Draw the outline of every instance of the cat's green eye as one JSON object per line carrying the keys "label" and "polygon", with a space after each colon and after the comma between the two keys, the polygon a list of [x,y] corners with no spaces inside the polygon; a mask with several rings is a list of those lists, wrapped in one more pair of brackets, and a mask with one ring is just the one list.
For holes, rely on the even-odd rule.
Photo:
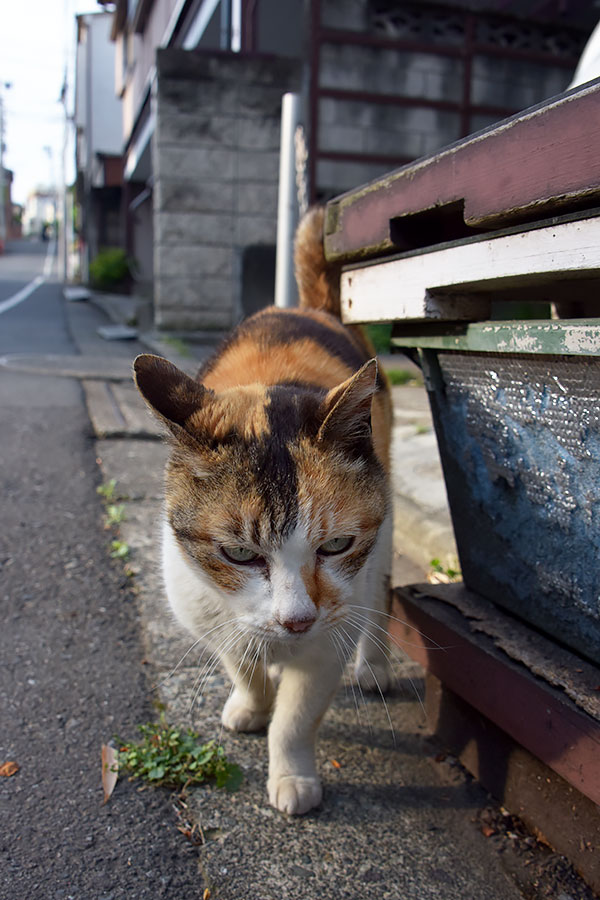
{"label": "cat's green eye", "polygon": [[322,555],[334,555],[342,553],[349,549],[354,540],[354,536],[341,536],[329,540],[325,542],[319,547],[317,552]]}
{"label": "cat's green eye", "polygon": [[255,562],[261,558],[258,553],[244,546],[223,546],[221,549],[224,556],[230,561],[239,564],[245,564]]}

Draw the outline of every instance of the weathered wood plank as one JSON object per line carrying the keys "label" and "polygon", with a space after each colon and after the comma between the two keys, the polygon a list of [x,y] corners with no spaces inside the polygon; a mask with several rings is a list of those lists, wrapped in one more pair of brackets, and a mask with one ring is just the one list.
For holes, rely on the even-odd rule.
{"label": "weathered wood plank", "polygon": [[584,319],[580,320],[541,320],[478,322],[462,327],[459,331],[452,329],[447,334],[430,334],[421,329],[419,334],[403,335],[391,339],[397,347],[415,347],[424,349],[516,354],[543,354],[579,356],[600,356],[600,319]]}
{"label": "weathered wood plank", "polygon": [[591,206],[600,194],[600,78],[582,87],[558,96],[547,103],[534,107],[468,138],[333,200],[328,204],[325,243],[327,258],[335,260],[364,258],[395,249],[390,223],[399,217],[406,220],[405,230],[410,230],[410,217],[427,210],[464,204],[462,234],[466,225],[487,229],[530,218],[539,218],[586,203]]}
{"label": "weathered wood plank", "polygon": [[348,323],[408,320],[475,320],[487,317],[489,299],[484,295],[500,288],[511,288],[550,282],[554,279],[584,277],[600,273],[600,216],[476,241],[460,242],[443,248],[346,269],[341,276],[342,318]]}

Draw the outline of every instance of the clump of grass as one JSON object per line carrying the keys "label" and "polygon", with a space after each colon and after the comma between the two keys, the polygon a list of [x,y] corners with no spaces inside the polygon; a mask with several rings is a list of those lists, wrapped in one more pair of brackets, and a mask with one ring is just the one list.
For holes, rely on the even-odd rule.
{"label": "clump of grass", "polygon": [[416,386],[423,383],[421,379],[413,373],[404,369],[386,369],[386,374],[391,384],[395,386],[403,386],[407,385],[412,386]]}
{"label": "clump of grass", "polygon": [[104,499],[106,513],[104,520],[105,530],[113,532],[114,538],[110,544],[110,558],[126,561],[130,554],[130,547],[126,542],[119,539],[119,527],[126,517],[126,507],[124,503],[117,503],[116,501],[123,498],[117,491],[117,483],[115,479],[112,479],[96,488],[97,493]]}
{"label": "clump of grass", "polygon": [[451,565],[444,565],[437,557],[430,561],[431,569],[428,581],[435,583],[447,583],[458,582],[462,580],[462,574],[459,568]]}
{"label": "clump of grass", "polygon": [[125,504],[108,504],[106,507],[106,515],[105,522],[107,528],[115,527],[122,523],[126,516],[125,513]]}
{"label": "clump of grass", "polygon": [[128,544],[118,539],[111,540],[111,548],[110,557],[116,559],[127,560],[130,553],[130,548]]}
{"label": "clump of grass", "polygon": [[213,740],[202,743],[197,733],[190,729],[185,731],[167,724],[162,715],[160,722],[137,726],[142,738],[139,742],[125,742],[117,738],[119,748],[117,756],[119,769],[128,771],[131,778],[139,778],[155,786],[164,786],[178,789],[209,782],[231,791],[238,789],[242,779],[241,769],[235,764],[229,762],[222,747]]}
{"label": "clump of grass", "polygon": [[116,499],[116,479],[110,479],[109,481],[104,483],[96,488],[96,492],[101,496],[106,503],[110,503]]}

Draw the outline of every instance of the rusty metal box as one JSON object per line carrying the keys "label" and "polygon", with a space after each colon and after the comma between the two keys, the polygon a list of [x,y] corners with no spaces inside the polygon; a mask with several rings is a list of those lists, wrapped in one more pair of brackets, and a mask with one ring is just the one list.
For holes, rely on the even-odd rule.
{"label": "rusty metal box", "polygon": [[[581,355],[518,354],[432,349],[421,349],[461,565],[466,585],[596,662],[600,661],[600,358]],[[538,327],[564,333],[566,324],[546,323]],[[600,324],[588,323],[587,334],[597,331],[600,339]],[[510,323],[498,323],[497,332],[509,333]],[[514,331],[522,332],[526,323],[515,324]]]}

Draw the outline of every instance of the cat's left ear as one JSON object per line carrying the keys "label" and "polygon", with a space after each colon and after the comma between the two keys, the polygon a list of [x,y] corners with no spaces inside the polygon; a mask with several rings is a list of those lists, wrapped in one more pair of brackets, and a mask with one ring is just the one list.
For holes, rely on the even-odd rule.
{"label": "cat's left ear", "polygon": [[372,400],[377,387],[378,364],[376,359],[371,359],[354,375],[330,391],[323,402],[322,408],[325,417],[317,436],[318,440],[330,440],[349,444],[371,437],[371,412]]}
{"label": "cat's left ear", "polygon": [[195,411],[201,408],[212,393],[164,358],[149,354],[142,354],[134,360],[134,374],[136,386],[154,413],[169,429],[171,433],[185,444],[194,443],[194,437],[186,428],[186,424]]}

